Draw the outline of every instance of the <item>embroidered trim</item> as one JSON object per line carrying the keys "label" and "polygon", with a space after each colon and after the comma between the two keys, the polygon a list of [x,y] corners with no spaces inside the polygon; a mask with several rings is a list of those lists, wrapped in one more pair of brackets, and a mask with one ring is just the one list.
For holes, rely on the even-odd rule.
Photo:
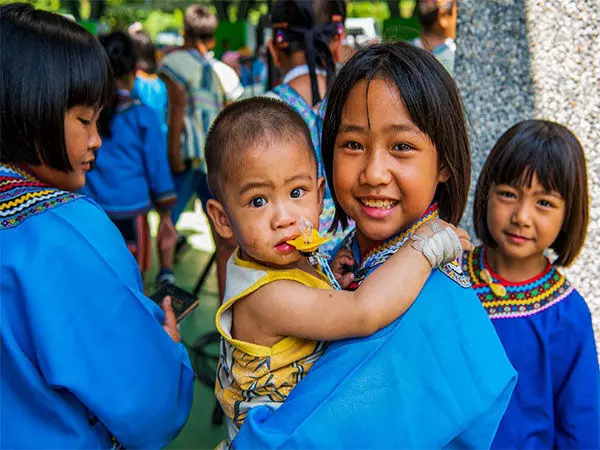
{"label": "embroidered trim", "polygon": [[565,277],[552,266],[541,274],[528,282],[517,284],[505,284],[494,274],[489,271],[493,283],[503,285],[506,291],[506,296],[500,297],[494,294],[489,283],[485,281],[485,274],[482,278],[481,272],[487,270],[485,266],[483,247],[477,247],[474,251],[466,255],[463,261],[463,269],[470,277],[476,293],[491,319],[512,318],[530,316],[550,307],[569,296],[574,288]]}
{"label": "embroidered trim", "polygon": [[463,271],[457,261],[447,264],[438,268],[439,270],[462,287],[465,288],[469,288],[472,286],[471,282],[469,278]]}
{"label": "embroidered trim", "polygon": [[[364,256],[360,258],[361,264],[355,272],[355,277],[352,283],[348,286],[348,290],[355,290],[373,270],[384,262],[401,247],[420,225],[432,219],[439,217],[438,204],[434,202],[421,217],[407,229],[386,241],[368,251]],[[439,268],[443,273],[462,287],[470,287],[470,283],[468,277],[462,273],[461,267],[456,263],[446,265],[454,267],[445,267]],[[342,248],[349,249],[353,251],[355,258],[359,255],[358,243],[354,229],[346,238],[342,244]]]}
{"label": "embroidered trim", "polygon": [[21,168],[2,164],[0,168],[0,230],[16,227],[28,218],[42,213],[49,209],[68,203],[80,197],[80,195],[50,187],[37,180],[33,175]]}

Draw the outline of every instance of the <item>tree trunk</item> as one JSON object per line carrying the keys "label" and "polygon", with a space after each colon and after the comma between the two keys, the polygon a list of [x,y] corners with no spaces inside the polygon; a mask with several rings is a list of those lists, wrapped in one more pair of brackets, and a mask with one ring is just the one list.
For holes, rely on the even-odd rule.
{"label": "tree trunk", "polygon": [[390,17],[400,17],[400,5],[399,7],[400,1],[398,0],[387,0],[387,2],[389,9],[390,13]]}

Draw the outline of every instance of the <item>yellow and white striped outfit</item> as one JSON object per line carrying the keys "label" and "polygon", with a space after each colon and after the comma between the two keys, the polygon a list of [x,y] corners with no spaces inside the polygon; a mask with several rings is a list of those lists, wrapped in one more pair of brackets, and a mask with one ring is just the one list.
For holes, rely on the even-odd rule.
{"label": "yellow and white striped outfit", "polygon": [[267,404],[275,408],[279,407],[294,387],[305,375],[312,365],[322,355],[327,343],[311,341],[289,336],[282,339],[271,347],[264,346],[235,339],[231,337],[232,317],[232,305],[266,284],[279,280],[291,280],[313,288],[324,289],[332,289],[324,276],[319,278],[299,269],[275,269],[239,259],[237,250],[227,264],[227,284],[223,303],[217,312],[216,323],[218,331],[222,335],[219,366],[217,371],[216,396],[229,420],[229,436],[232,440],[246,417],[248,410],[256,406]]}

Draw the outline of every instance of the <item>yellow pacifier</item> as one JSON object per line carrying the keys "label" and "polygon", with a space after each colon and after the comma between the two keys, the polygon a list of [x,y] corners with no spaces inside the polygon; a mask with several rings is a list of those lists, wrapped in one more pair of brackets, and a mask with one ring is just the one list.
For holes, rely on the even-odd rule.
{"label": "yellow pacifier", "polygon": [[498,297],[506,297],[507,293],[506,288],[501,284],[493,282],[490,272],[486,269],[482,269],[480,273],[480,277],[491,289],[494,295]]}
{"label": "yellow pacifier", "polygon": [[313,228],[312,223],[304,217],[301,217],[298,221],[297,225],[301,235],[286,242],[300,252],[305,253],[311,253],[317,251],[319,246],[329,241],[329,238],[325,238],[320,236],[315,228]]}

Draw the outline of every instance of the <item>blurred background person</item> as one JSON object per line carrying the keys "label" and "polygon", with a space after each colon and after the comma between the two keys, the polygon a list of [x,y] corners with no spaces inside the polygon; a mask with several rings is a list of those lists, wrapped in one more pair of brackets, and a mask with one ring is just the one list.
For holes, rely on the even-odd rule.
{"label": "blurred background person", "polygon": [[430,51],[444,66],[449,73],[453,76],[456,46],[455,42],[456,36],[457,12],[457,0],[417,0],[415,12],[421,24],[422,28],[421,35],[410,42],[414,45]]}

